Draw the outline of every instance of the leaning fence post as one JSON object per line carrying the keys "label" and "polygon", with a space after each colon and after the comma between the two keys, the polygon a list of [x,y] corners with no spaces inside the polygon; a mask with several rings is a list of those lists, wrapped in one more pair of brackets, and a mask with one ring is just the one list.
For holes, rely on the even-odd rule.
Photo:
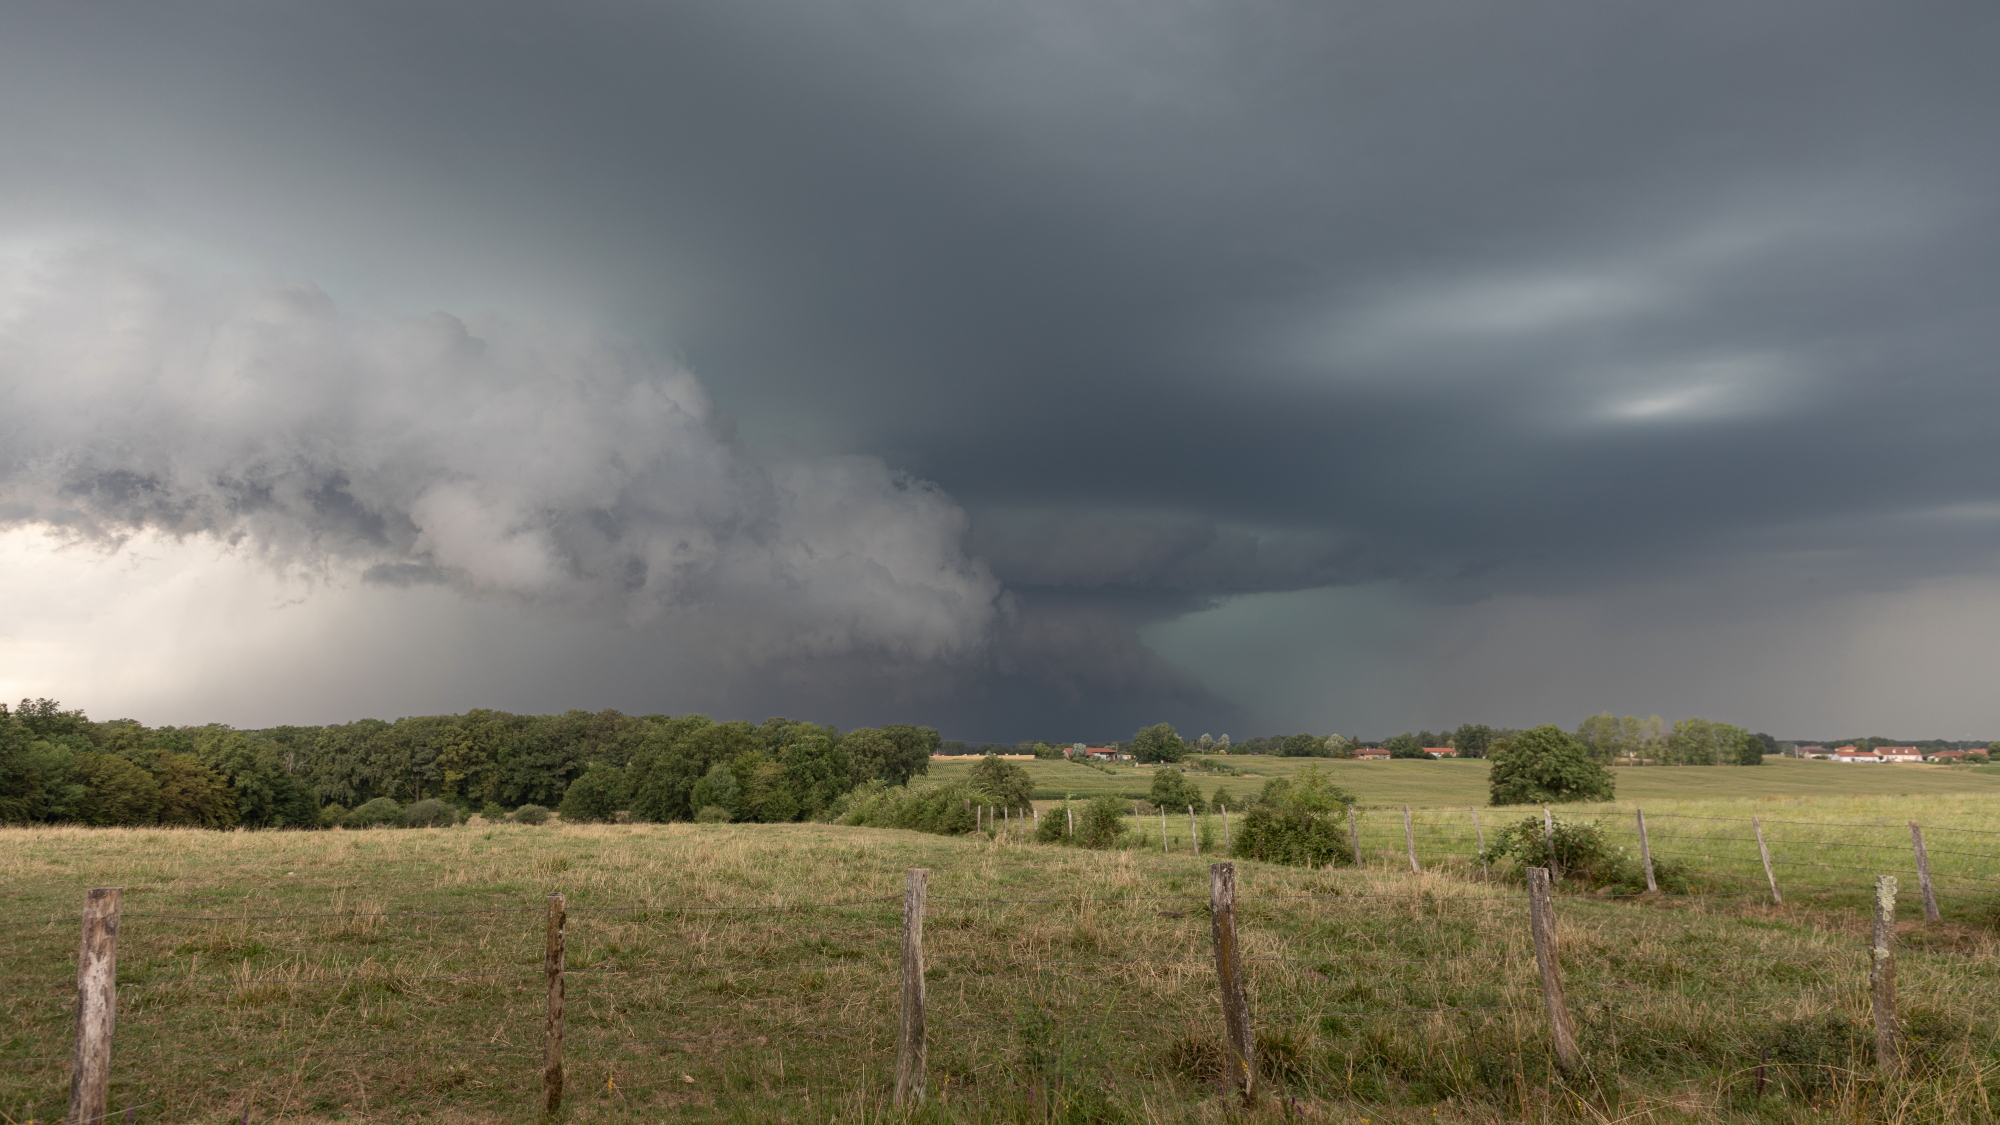
{"label": "leaning fence post", "polygon": [[1897,1043],[1895,1005],[1895,964],[1892,946],[1898,880],[1893,876],[1883,875],[1876,878],[1875,906],[1870,984],[1874,1020],[1878,1074],[1886,1081],[1896,1079],[1900,1070]]}
{"label": "leaning fence post", "polygon": [[1928,863],[1927,853],[1920,826],[1912,820],[1909,824],[1926,922],[1936,922],[1941,920]]}
{"label": "leaning fence post", "polygon": [[1643,867],[1649,893],[1659,893],[1650,852],[1649,838],[1643,810],[1635,807],[1635,812]]}
{"label": "leaning fence post", "polygon": [[1565,1074],[1572,1074],[1580,1068],[1581,1060],[1574,1038],[1562,980],[1551,896],[1551,872],[1545,868],[1529,868],[1528,877],[1531,928],[1542,990],[1558,1065]]}
{"label": "leaning fence post", "polygon": [[1762,831],[1760,818],[1753,816],[1753,827],[1759,849],[1760,855],[1770,888],[1774,904],[1782,905],[1783,901],[1775,875],[1769,851]]}
{"label": "leaning fence post", "polygon": [[1191,843],[1194,856],[1198,858],[1200,854],[1199,848],[1198,829],[1197,821],[1193,807],[1189,804],[1188,809],[1190,821]]}
{"label": "leaning fence post", "polygon": [[906,878],[900,992],[900,1028],[895,1103],[901,1105],[921,1101],[925,1094],[926,1043],[924,962],[922,944],[928,869],[908,869]]}
{"label": "leaning fence post", "polygon": [[112,1044],[116,1012],[115,989],[116,956],[122,888],[94,888],[87,892],[82,913],[78,968],[77,1020],[69,1108],[70,1125],[92,1125],[107,1113]]}
{"label": "leaning fence post", "polygon": [[1357,821],[1353,804],[1349,803],[1347,807],[1350,831],[1350,839],[1354,863],[1357,868],[1362,867],[1363,863],[1361,847],[1359,842]]}
{"label": "leaning fence post", "polygon": [[1224,1021],[1225,1039],[1232,1058],[1233,1076],[1246,1105],[1254,1104],[1255,1054],[1248,1002],[1243,977],[1234,916],[1235,871],[1233,862],[1211,864],[1211,908],[1212,934]]}
{"label": "leaning fence post", "polygon": [[562,893],[551,893],[547,899],[547,927],[545,957],[545,971],[547,979],[547,999],[544,1059],[544,1111],[553,1115],[560,1109],[564,1084],[562,1052],[564,1009],[564,979],[566,900]]}
{"label": "leaning fence post", "polygon": [[1471,807],[1470,810],[1477,837],[1482,878],[1489,874],[1488,859],[1484,840],[1483,831],[1476,807]]}

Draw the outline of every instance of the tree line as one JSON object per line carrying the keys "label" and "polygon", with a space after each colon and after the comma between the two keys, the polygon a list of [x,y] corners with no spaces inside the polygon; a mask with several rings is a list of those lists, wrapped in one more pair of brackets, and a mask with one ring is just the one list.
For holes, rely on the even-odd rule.
{"label": "tree line", "polygon": [[499,814],[528,805],[560,807],[573,820],[607,819],[614,810],[648,821],[688,820],[708,808],[711,820],[792,821],[820,815],[857,785],[872,781],[899,786],[924,773],[941,739],[933,728],[899,724],[847,731],[792,719],[717,722],[701,715],[626,715],[614,710],[533,716],[478,709],[461,714],[244,731],[224,725],[149,728],[129,718],[94,723],[81,711],[41,698],[0,709],[0,823],[306,828],[344,822],[351,810],[387,798],[401,805],[431,799],[460,810]]}

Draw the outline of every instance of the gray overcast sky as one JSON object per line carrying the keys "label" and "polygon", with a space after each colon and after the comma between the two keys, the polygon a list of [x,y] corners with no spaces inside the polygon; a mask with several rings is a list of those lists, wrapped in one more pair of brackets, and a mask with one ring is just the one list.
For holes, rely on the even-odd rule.
{"label": "gray overcast sky", "polygon": [[0,574],[22,605],[0,629],[0,687],[159,722],[273,723],[464,709],[596,707],[929,723],[966,739],[1109,738],[1164,718],[1187,731],[1385,733],[1469,721],[1572,724],[1594,710],[1718,717],[1787,736],[2000,737],[2000,371],[2000,11],[1990,3],[1160,2],[398,3],[26,3],[0,14],[0,553]]}

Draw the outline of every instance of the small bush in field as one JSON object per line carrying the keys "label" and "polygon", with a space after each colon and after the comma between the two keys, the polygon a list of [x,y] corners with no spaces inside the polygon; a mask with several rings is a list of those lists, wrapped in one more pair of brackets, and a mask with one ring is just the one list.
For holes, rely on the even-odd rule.
{"label": "small bush in field", "polygon": [[336,803],[325,806],[321,809],[319,815],[319,826],[328,828],[345,824],[350,811],[345,806]]}
{"label": "small bush in field", "polygon": [[1085,847],[1101,849],[1115,846],[1124,830],[1125,802],[1119,797],[1107,794],[1096,797],[1086,804],[1077,818],[1075,842]]}
{"label": "small bush in field", "polygon": [[496,802],[489,801],[484,804],[480,812],[481,818],[490,823],[496,823],[506,818],[507,810]]}
{"label": "small bush in field", "polygon": [[[1605,887],[1619,893],[1642,893],[1646,888],[1644,872],[1635,853],[1609,843],[1599,823],[1553,817],[1553,834],[1549,833],[1542,817],[1529,817],[1501,829],[1488,853],[1491,859],[1511,859],[1523,873],[1529,867],[1549,867],[1552,841],[1556,870],[1562,879],[1596,888]],[[1654,862],[1655,880],[1664,893],[1684,893],[1689,889],[1685,865],[1656,858]]]}
{"label": "small bush in field", "polygon": [[507,818],[514,823],[529,825],[538,825],[545,824],[551,817],[551,811],[545,807],[532,804],[527,804],[519,807]]}
{"label": "small bush in field", "polygon": [[452,826],[457,823],[457,811],[451,806],[438,799],[425,799],[413,803],[401,810],[401,823],[408,828]]}
{"label": "small bush in field", "polygon": [[1337,817],[1355,799],[1313,766],[1292,778],[1277,778],[1266,783],[1258,798],[1249,805],[1232,839],[1231,852],[1233,856],[1277,863],[1317,867],[1353,861],[1344,825]]}
{"label": "small bush in field", "polygon": [[1035,832],[1035,840],[1044,843],[1065,843],[1070,835],[1069,825],[1074,813],[1073,807],[1066,798],[1063,803],[1040,816]]}
{"label": "small bush in field", "polygon": [[698,823],[728,823],[733,819],[733,815],[728,809],[718,805],[710,805],[702,808],[695,813],[694,820]]}
{"label": "small bush in field", "polygon": [[931,787],[884,786],[879,782],[867,782],[850,793],[849,810],[838,822],[845,825],[896,828],[951,835],[974,831],[977,816],[968,805],[975,798],[986,799],[962,781]]}
{"label": "small bush in field", "polygon": [[344,823],[351,828],[363,828],[402,823],[402,806],[391,797],[379,797],[359,806],[347,815]]}

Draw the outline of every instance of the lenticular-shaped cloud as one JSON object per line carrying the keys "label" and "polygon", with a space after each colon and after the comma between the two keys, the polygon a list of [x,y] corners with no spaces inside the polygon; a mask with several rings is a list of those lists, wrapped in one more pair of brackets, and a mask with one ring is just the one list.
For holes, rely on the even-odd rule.
{"label": "lenticular-shaped cloud", "polygon": [[391,322],[356,321],[312,284],[245,284],[151,265],[114,252],[40,257],[0,288],[0,385],[13,405],[0,425],[0,525],[46,524],[78,537],[109,542],[138,529],[213,536],[261,552],[277,565],[357,569],[375,583],[447,583],[463,591],[553,603],[642,625],[685,622],[729,658],[860,653],[919,660],[970,656],[985,647],[1002,591],[985,566],[964,554],[965,513],[937,487],[858,455],[763,466],[745,457],[695,376],[605,334],[500,320],[468,321],[442,314]]}

